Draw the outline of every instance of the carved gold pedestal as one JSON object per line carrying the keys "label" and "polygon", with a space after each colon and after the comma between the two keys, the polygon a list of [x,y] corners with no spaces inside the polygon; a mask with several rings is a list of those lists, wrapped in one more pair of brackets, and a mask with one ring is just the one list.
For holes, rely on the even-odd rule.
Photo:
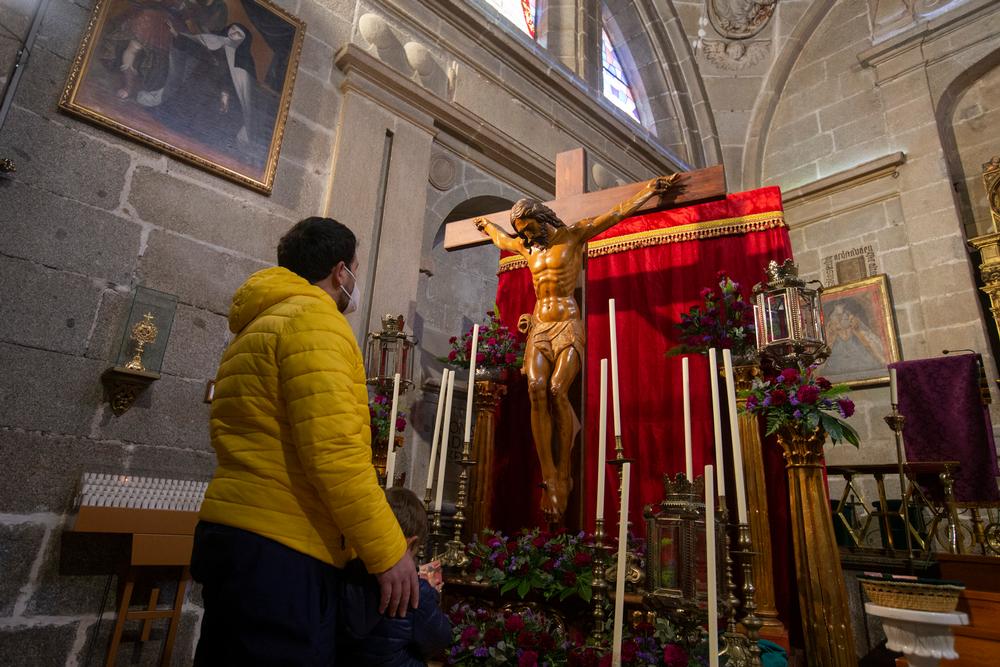
{"label": "carved gold pedestal", "polygon": [[493,466],[497,409],[507,390],[506,386],[498,382],[490,380],[477,380],[475,392],[476,416],[472,447],[472,456],[479,464],[474,468],[469,503],[469,523],[467,536],[471,539],[489,526],[491,511],[490,505],[493,493]]}
{"label": "carved gold pedestal", "polygon": [[995,157],[983,165],[983,181],[990,209],[993,228],[993,233],[973,238],[968,241],[969,245],[980,253],[981,263],[979,269],[983,284],[982,291],[990,297],[991,309],[995,325],[1000,333],[1000,233],[997,233],[997,227],[1000,220],[1000,157]]}
{"label": "carved gold pedestal", "polygon": [[[760,620],[764,634],[784,635],[785,631],[776,607],[772,560],[772,550],[770,534],[765,476],[763,464],[762,445],[758,420],[755,415],[739,414],[739,429],[742,446],[742,455],[748,504],[750,536],[755,552],[752,561],[757,606],[756,613]],[[738,395],[750,389],[753,378],[761,373],[758,365],[741,365],[734,368],[734,373]],[[743,397],[738,399],[738,407],[742,410],[747,400]]]}
{"label": "carved gold pedestal", "polygon": [[811,433],[779,432],[778,440],[784,451],[789,484],[789,495],[798,591],[808,663],[811,667],[840,667],[856,665],[845,584],[840,562],[839,549],[835,539],[827,491],[822,471],[824,431],[818,430]]}

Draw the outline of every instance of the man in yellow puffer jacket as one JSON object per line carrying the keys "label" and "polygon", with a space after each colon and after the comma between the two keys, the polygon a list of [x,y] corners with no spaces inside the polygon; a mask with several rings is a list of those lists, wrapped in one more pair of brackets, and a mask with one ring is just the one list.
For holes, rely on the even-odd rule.
{"label": "man in yellow puffer jacket", "polygon": [[356,240],[352,231],[334,220],[313,217],[296,224],[278,243],[278,266],[254,273],[235,294],[228,320],[235,335],[219,366],[211,415],[211,436],[218,463],[201,509],[192,562],[192,575],[203,586],[204,612],[195,665],[333,665],[337,588],[341,567],[356,555],[381,582],[383,611],[400,616],[418,603],[416,568],[403,535],[379,485],[371,460],[369,413],[363,360],[344,314],[358,307]]}

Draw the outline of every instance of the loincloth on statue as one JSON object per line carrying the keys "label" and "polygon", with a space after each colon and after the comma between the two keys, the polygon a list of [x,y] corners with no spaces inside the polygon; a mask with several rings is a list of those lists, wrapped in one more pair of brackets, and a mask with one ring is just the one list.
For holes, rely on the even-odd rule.
{"label": "loincloth on statue", "polygon": [[533,349],[541,352],[545,358],[554,363],[565,349],[573,347],[582,358],[586,338],[582,320],[576,319],[553,322],[543,322],[534,315],[524,314],[519,320],[518,329],[527,336],[527,353]]}

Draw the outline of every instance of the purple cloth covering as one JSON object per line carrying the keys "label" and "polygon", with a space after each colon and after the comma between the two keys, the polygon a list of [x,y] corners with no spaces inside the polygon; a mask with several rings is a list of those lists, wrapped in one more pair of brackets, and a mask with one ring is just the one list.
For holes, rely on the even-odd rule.
{"label": "purple cloth covering", "polygon": [[914,462],[958,460],[961,465],[955,476],[954,492],[957,502],[1000,502],[1000,491],[997,484],[998,469],[996,449],[988,407],[983,404],[980,393],[978,355],[966,354],[892,363],[888,367],[897,369],[897,387],[900,413],[905,417],[903,436],[907,459]]}

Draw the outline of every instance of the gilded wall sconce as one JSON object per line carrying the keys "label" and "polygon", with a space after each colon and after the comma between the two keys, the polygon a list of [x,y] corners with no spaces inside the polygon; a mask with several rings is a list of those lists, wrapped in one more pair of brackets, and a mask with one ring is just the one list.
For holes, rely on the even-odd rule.
{"label": "gilded wall sconce", "polygon": [[114,366],[106,370],[101,376],[113,414],[119,416],[130,409],[140,394],[154,381],[159,379],[164,355],[177,304],[178,297],[138,286],[134,294],[129,314]]}

